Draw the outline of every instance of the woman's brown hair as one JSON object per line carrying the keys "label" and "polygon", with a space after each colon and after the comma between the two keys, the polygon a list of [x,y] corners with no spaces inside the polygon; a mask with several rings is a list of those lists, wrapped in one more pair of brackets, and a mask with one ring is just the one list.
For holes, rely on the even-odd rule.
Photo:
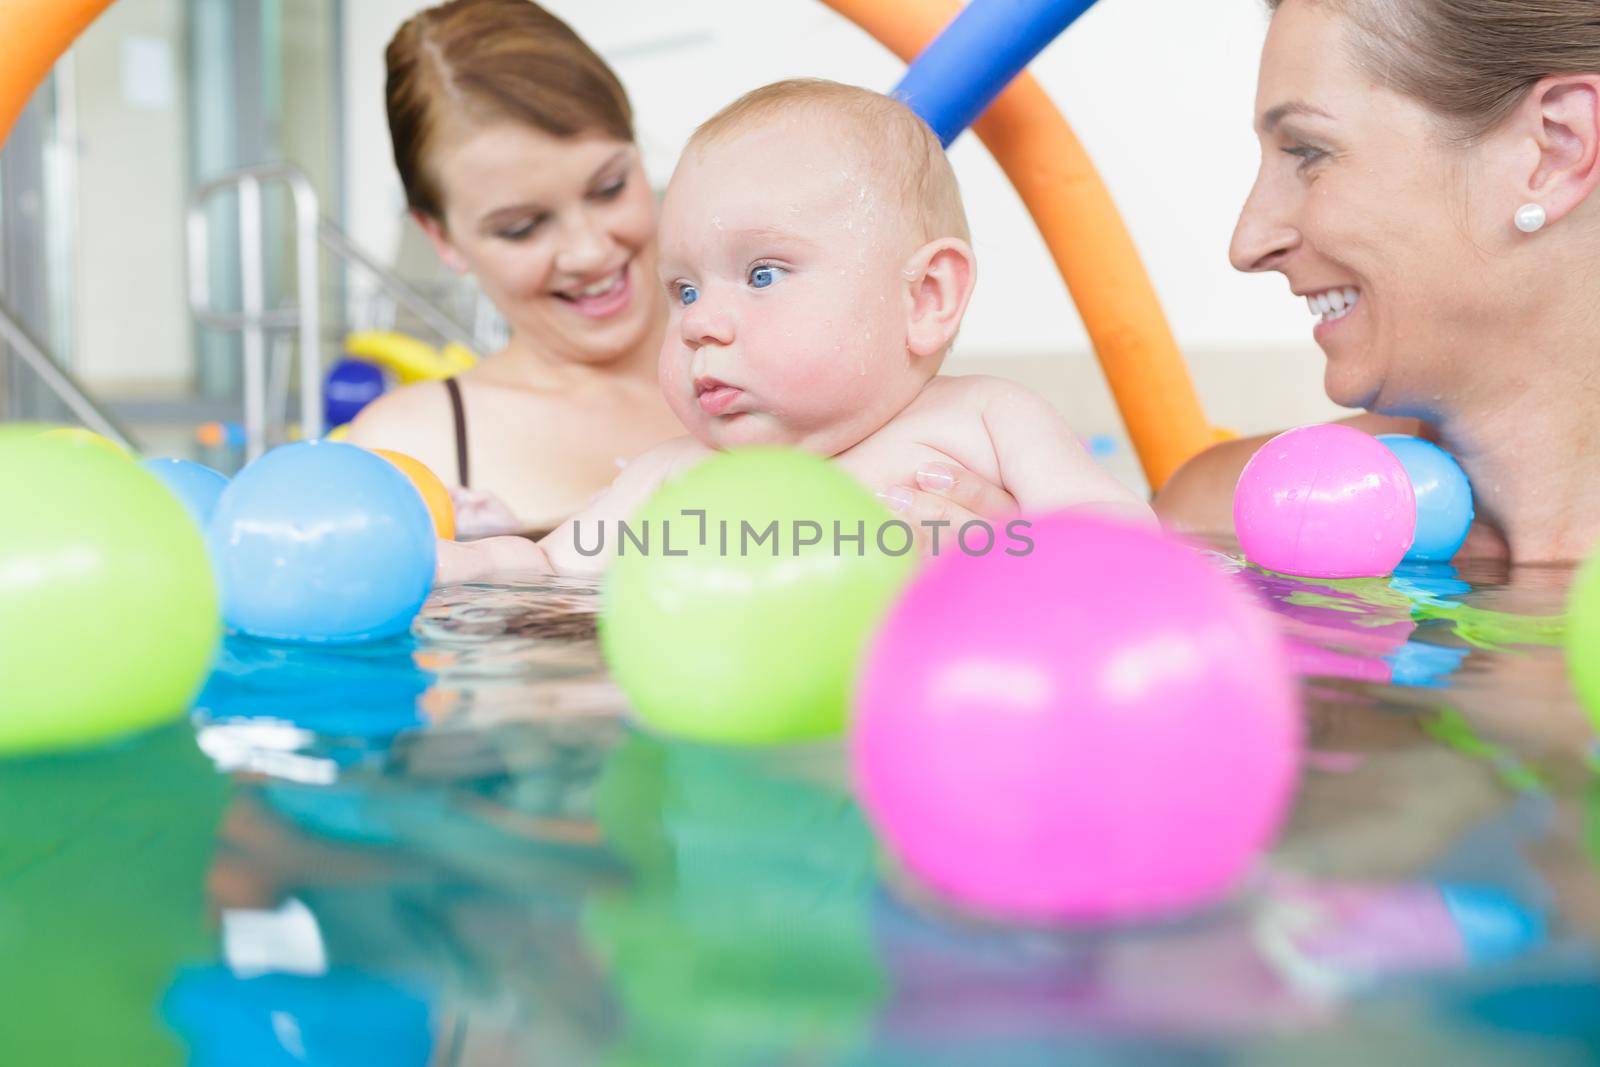
{"label": "woman's brown hair", "polygon": [[557,138],[597,133],[621,141],[633,141],[632,109],[615,73],[566,24],[530,0],[453,0],[417,13],[402,26],[388,45],[386,99],[395,159],[411,209],[429,217],[443,220],[443,202],[436,175],[428,166],[430,150],[446,117],[479,125],[505,121],[527,124]]}
{"label": "woman's brown hair", "polygon": [[[1464,140],[1475,139],[1497,126],[1541,79],[1555,75],[1600,72],[1600,3],[1595,0],[1307,0],[1326,3],[1350,18],[1356,29],[1356,59],[1361,67],[1386,85],[1418,101],[1453,123]],[[1266,0],[1274,12],[1286,0]]]}

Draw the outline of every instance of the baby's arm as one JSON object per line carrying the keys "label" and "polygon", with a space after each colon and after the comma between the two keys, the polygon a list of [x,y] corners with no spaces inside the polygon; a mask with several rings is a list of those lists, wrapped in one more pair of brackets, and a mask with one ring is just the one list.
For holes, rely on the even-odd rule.
{"label": "baby's arm", "polygon": [[[631,518],[664,482],[710,454],[710,450],[691,437],[671,440],[636,458],[624,468],[612,485],[593,500],[589,506],[536,543],[517,537],[497,537],[463,543],[440,541],[436,585],[476,581],[504,581],[537,576],[599,576],[615,552],[618,523]],[[604,550],[592,555],[578,551],[578,534],[585,545],[596,545],[604,528]]]}
{"label": "baby's arm", "polygon": [[1151,507],[1094,461],[1060,413],[1041,396],[1011,382],[997,381],[981,412],[994,448],[1004,488],[1011,493],[1022,510],[1035,513],[1079,506],[1140,521],[1155,522]]}

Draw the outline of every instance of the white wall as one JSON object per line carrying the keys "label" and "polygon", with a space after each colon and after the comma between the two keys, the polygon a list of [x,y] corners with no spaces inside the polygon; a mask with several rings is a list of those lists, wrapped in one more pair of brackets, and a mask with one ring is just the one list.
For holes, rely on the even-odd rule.
{"label": "white wall", "polygon": [[[1236,276],[1225,262],[1227,237],[1256,165],[1257,151],[1249,127],[1257,53],[1266,23],[1260,0],[1104,0],[1037,60],[1033,70],[1085,142],[1121,206],[1181,338],[1197,346],[1297,344],[1306,340],[1309,318],[1279,283]],[[754,5],[738,0],[551,0],[548,5],[613,62],[632,94],[653,178],[663,180],[692,126],[742,91],[781,77],[810,74],[887,89],[904,69],[885,49],[814,0],[782,0]],[[985,275],[965,336],[974,347],[1011,350],[1086,344],[1080,328],[1060,311],[1065,297],[1041,243],[1008,184],[974,137],[967,136],[952,150],[973,218]],[[391,245],[400,205],[382,113],[382,49],[396,25],[420,5],[414,0],[346,0],[347,128],[351,151],[349,199],[355,232],[381,249]]]}
{"label": "white wall", "polygon": [[[1320,392],[1321,357],[1310,340],[1310,317],[1280,277],[1239,276],[1226,262],[1228,237],[1259,158],[1250,124],[1257,59],[1267,20],[1261,0],[1102,0],[1034,63],[1033,71],[1079,134],[1119,203],[1214,417],[1245,430],[1319,418],[1333,411]],[[904,67],[876,42],[815,0],[674,0],[549,0],[549,5],[613,63],[631,93],[652,179],[665,181],[679,148],[695,124],[748,88],[784,77],[811,74],[887,90]],[[961,353],[969,357],[1064,354],[1073,378],[1097,389],[1087,337],[1034,227],[1004,177],[973,135],[964,136],[951,150],[971,217],[980,263],[980,283],[962,336]],[[346,0],[348,177],[350,220],[358,239],[383,254],[393,253],[400,232],[402,201],[393,171],[382,107],[382,48],[398,23],[421,5],[415,0]],[[1284,405],[1260,404],[1263,392],[1285,396]],[[1236,402],[1248,386],[1250,405]]]}

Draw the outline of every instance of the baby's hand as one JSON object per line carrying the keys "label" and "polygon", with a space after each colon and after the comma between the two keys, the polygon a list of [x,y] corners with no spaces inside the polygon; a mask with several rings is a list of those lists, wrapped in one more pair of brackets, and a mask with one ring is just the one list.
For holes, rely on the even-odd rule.
{"label": "baby's hand", "polygon": [[438,541],[435,586],[477,582],[501,582],[524,578],[550,576],[554,571],[546,554],[537,544],[521,537],[494,537],[470,542]]}
{"label": "baby's hand", "polygon": [[458,538],[469,540],[518,532],[523,527],[508,506],[494,494],[486,491],[456,487],[449,490],[454,508]]}

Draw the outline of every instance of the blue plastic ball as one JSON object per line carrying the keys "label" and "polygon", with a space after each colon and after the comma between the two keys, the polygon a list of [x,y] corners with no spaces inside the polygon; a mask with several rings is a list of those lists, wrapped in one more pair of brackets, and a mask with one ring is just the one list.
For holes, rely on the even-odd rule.
{"label": "blue plastic ball", "polygon": [[233,629],[256,637],[297,642],[352,642],[379,639],[406,632],[430,591],[436,563],[436,543],[432,519],[421,497],[403,473],[381,457],[349,444],[320,441],[286,445],[267,454],[240,472],[219,499],[209,531],[211,551],[221,587],[224,618]]}
{"label": "blue plastic ball", "polygon": [[1449,561],[1465,541],[1474,518],[1473,493],[1466,474],[1451,455],[1430,442],[1408,435],[1390,434],[1377,437],[1400,459],[1412,483],[1416,499],[1417,521],[1413,545],[1404,559],[1414,561]]}
{"label": "blue plastic ball", "polygon": [[141,465],[165,484],[179,500],[203,531],[208,527],[217,503],[228,484],[227,477],[209,467],[187,460],[171,458],[144,459]]}
{"label": "blue plastic ball", "polygon": [[351,421],[368,404],[384,393],[387,385],[383,372],[379,367],[364,361],[346,358],[335,363],[326,376],[324,384],[324,416],[327,427],[338,427]]}

